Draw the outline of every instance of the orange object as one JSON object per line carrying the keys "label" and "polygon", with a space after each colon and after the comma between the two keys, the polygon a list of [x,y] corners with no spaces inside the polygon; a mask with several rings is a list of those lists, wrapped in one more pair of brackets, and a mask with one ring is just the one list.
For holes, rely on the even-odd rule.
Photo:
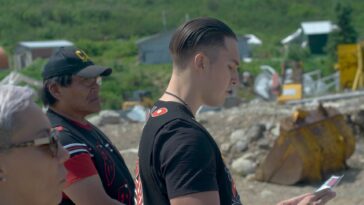
{"label": "orange object", "polygon": [[291,84],[284,84],[282,88],[282,92],[281,94],[278,98],[278,102],[284,102],[292,100],[298,100],[302,99],[302,84],[297,84],[293,83]]}
{"label": "orange object", "polygon": [[5,69],[9,67],[9,64],[7,55],[6,55],[4,50],[1,46],[0,49],[0,69]]}

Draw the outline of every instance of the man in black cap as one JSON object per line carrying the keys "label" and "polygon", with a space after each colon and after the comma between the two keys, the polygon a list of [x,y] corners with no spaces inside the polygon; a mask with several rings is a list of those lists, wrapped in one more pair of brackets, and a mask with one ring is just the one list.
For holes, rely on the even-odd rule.
{"label": "man in black cap", "polygon": [[67,181],[61,205],[72,204],[84,204],[91,205],[110,204],[114,205],[119,204],[133,205],[134,187],[133,180],[122,157],[118,151],[108,138],[98,129],[85,119],[86,116],[100,111],[100,103],[99,92],[101,77],[110,75],[113,69],[95,65],[81,49],[68,49],[62,48],[49,59],[49,61],[45,66],[42,75],[44,83],[43,82],[42,98],[45,105],[49,107],[47,113],[53,127],[59,130],[59,137],[61,142],[64,147],[70,154],[70,159],[65,162],[65,166],[68,170]]}

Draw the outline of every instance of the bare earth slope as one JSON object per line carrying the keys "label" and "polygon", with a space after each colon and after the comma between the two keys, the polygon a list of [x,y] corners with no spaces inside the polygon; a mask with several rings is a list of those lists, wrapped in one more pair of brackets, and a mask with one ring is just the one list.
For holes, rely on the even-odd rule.
{"label": "bare earth slope", "polygon": [[[253,102],[255,103],[245,104],[235,108],[224,110],[214,113],[202,113],[197,118],[211,133],[220,147],[222,145],[223,154],[230,168],[234,158],[248,154],[255,156],[258,161],[267,153],[277,134],[277,127],[280,119],[290,114],[295,107],[279,106],[274,103]],[[253,179],[253,175],[241,176],[234,173],[235,182],[243,202],[246,205],[271,205],[275,204],[281,200],[315,190],[320,184],[304,184],[292,186],[284,186],[267,183],[258,182]],[[349,168],[336,174],[346,174],[339,186],[335,188],[338,196],[328,204],[330,205],[364,205],[364,134],[358,129],[356,129],[357,141],[357,146],[354,155],[347,161]],[[99,127],[107,134],[120,150],[131,172],[134,173],[137,148],[143,125],[142,123],[132,123],[123,121],[121,124],[106,125]],[[239,153],[228,153],[226,146],[232,146],[229,143],[231,134],[237,130],[245,130],[255,125],[260,125],[264,127],[261,137],[250,144],[246,150]],[[332,106],[338,108],[340,112],[349,116],[355,116],[360,110],[364,110],[364,98],[357,98],[355,99],[342,100],[332,103],[326,103],[325,106]]]}

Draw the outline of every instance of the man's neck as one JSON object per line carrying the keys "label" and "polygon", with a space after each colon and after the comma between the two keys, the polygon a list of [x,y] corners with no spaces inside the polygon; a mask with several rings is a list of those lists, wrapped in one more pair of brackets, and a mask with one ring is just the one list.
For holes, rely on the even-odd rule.
{"label": "man's neck", "polygon": [[170,81],[166,91],[173,94],[173,95],[168,94],[164,93],[161,97],[160,100],[165,101],[170,101],[177,102],[182,104],[186,103],[191,112],[195,115],[198,109],[201,105],[201,103],[198,91],[192,84],[191,79],[186,76],[173,74]]}
{"label": "man's neck", "polygon": [[55,112],[73,121],[75,121],[79,123],[84,124],[85,124],[89,122],[85,119],[86,115],[85,115],[68,110],[64,109],[63,109],[59,106],[52,106],[48,109],[50,109]]}

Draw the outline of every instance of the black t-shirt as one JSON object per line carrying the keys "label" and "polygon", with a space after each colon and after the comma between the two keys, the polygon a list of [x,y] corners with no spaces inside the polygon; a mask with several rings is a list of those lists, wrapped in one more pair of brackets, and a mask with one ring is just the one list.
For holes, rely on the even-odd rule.
{"label": "black t-shirt", "polygon": [[199,123],[194,120],[193,115],[186,107],[181,104],[174,102],[167,102],[159,101],[153,108],[143,131],[140,143],[136,171],[136,198],[137,204],[152,205],[168,205],[170,199],[181,196],[200,192],[211,191],[218,191],[220,198],[220,204],[225,205],[241,205],[240,198],[236,190],[235,185],[228,169],[224,163],[217,145],[209,133]]}
{"label": "black t-shirt", "polygon": [[[70,159],[65,162],[65,165],[69,172],[67,176],[67,184],[71,184],[86,177],[98,174],[100,177],[104,188],[106,192],[110,197],[127,205],[134,205],[134,184],[133,179],[122,157],[119,152],[105,135],[101,131],[91,124],[84,126],[76,122],[70,120],[48,109],[47,115],[51,122],[52,126],[59,130],[59,138],[61,143],[70,155]],[[75,204],[64,194],[61,205]]]}

